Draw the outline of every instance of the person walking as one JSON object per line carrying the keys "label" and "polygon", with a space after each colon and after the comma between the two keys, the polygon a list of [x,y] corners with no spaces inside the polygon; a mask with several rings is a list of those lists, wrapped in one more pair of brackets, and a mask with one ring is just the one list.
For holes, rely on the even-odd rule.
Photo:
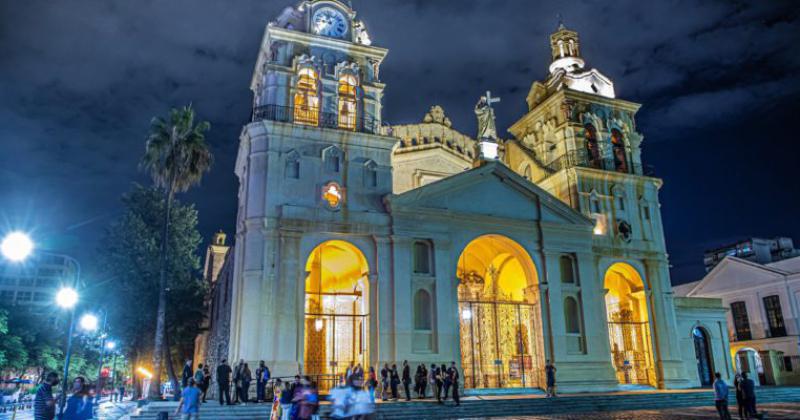
{"label": "person walking", "polygon": [[556,397],[556,368],[552,362],[548,359],[546,362],[545,369],[546,377],[547,397]]}
{"label": "person walking", "polygon": [[375,389],[378,384],[376,374],[374,367],[370,366],[368,372],[367,385],[368,389],[371,403],[374,404],[375,402]]}
{"label": "person walking", "polygon": [[187,387],[189,383],[189,379],[193,377],[192,362],[191,360],[186,360],[185,364],[183,367],[181,383],[182,388],[186,388]]}
{"label": "person walking", "polygon": [[227,405],[232,405],[230,397],[230,385],[231,369],[226,359],[222,359],[220,365],[216,369],[219,399],[219,404],[223,406],[223,396]]}
{"label": "person walking", "polygon": [[34,398],[34,420],[53,420],[55,416],[56,402],[53,393],[53,388],[60,383],[58,373],[54,372],[49,372],[46,377],[44,382],[38,388]]}
{"label": "person walking", "polygon": [[406,396],[406,402],[411,400],[410,390],[411,378],[410,371],[410,367],[407,360],[404,360],[403,363],[402,377],[402,381],[404,389]]}
{"label": "person walking", "polygon": [[400,383],[400,378],[396,364],[393,364],[390,373],[390,384],[392,393],[392,397],[396,402],[399,398],[398,387]]}
{"label": "person walking", "polygon": [[240,398],[241,402],[245,404],[249,401],[249,387],[252,380],[252,374],[249,368],[247,363],[244,363],[240,374],[240,382],[241,380],[240,393],[241,391]]}
{"label": "person walking", "polygon": [[201,388],[202,394],[202,402],[205,403],[207,402],[206,397],[207,399],[207,392],[210,386],[212,377],[211,376],[208,364],[204,365],[202,370],[203,374],[203,383]]}
{"label": "person walking", "polygon": [[240,402],[239,398],[241,394],[241,372],[244,366],[244,360],[240,359],[239,363],[236,366],[233,371],[233,380],[234,390],[233,403],[236,404]]}
{"label": "person walking", "polygon": [[[361,364],[357,363],[353,371],[352,376],[352,385],[355,390],[359,390],[363,388],[364,384],[364,370]],[[316,391],[316,387],[311,387],[314,388]]]}
{"label": "person walking", "polygon": [[269,420],[280,420],[281,416],[281,395],[283,387],[282,382],[280,378],[276,378],[271,386],[272,386],[272,394],[273,396]]}
{"label": "person walking", "polygon": [[293,393],[291,384],[287,382],[284,384],[284,388],[281,393],[280,401],[281,407],[281,420],[291,420],[292,407]]}
{"label": "person walking", "polygon": [[748,378],[747,372],[742,373],[742,389],[745,402],[745,412],[747,417],[756,417],[757,415],[756,399],[755,388],[755,384],[753,380]]}
{"label": "person walking", "polygon": [[387,398],[389,391],[389,370],[388,363],[385,363],[383,368],[382,368],[380,373],[381,375],[381,399],[386,402]]}
{"label": "person walking", "polygon": [[193,377],[188,380],[187,384],[188,386],[183,389],[181,394],[181,398],[175,412],[176,416],[180,415],[182,420],[199,420],[200,398],[201,392],[197,385],[197,383]]}
{"label": "person walking", "polygon": [[715,406],[721,420],[732,420],[728,409],[728,396],[729,392],[728,385],[722,380],[719,372],[715,372],[715,380],[713,384],[715,400]]}
{"label": "person walking", "polygon": [[84,377],[78,375],[73,382],[73,393],[67,400],[63,415],[62,420],[84,420],[93,419],[93,399],[89,394],[89,388]]}
{"label": "person walking", "polygon": [[450,383],[452,388],[452,393],[453,399],[456,404],[456,406],[460,406],[459,381],[460,377],[459,372],[454,361],[451,361],[451,366],[448,370],[448,375],[450,379]]}
{"label": "person walking", "polygon": [[259,361],[259,366],[256,371],[257,392],[256,402],[266,402],[266,386],[270,379],[270,372],[268,368],[263,360]]}

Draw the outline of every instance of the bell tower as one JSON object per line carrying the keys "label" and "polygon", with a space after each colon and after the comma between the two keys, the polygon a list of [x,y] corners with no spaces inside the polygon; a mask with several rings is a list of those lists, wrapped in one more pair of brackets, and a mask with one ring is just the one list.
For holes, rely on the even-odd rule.
{"label": "bell tower", "polygon": [[[508,129],[515,138],[506,141],[504,161],[509,167],[594,221],[593,254],[585,257],[594,259],[595,274],[601,282],[614,276],[612,267],[617,263],[626,264],[643,279],[643,285],[637,293],[642,294],[652,328],[652,345],[640,345],[649,351],[643,360],[652,360],[639,366],[643,372],[654,369],[645,384],[661,387],[685,385],[677,340],[667,332],[675,330],[675,317],[658,193],[663,182],[642,164],[641,151],[643,136],[638,130],[635,117],[640,105],[617,97],[613,82],[596,69],[588,67],[581,54],[581,46],[578,33],[561,24],[550,37],[551,61],[547,78],[533,83],[526,99],[529,111]],[[626,366],[614,364],[620,374]],[[655,295],[649,302],[643,297]]]}
{"label": "bell tower", "polygon": [[388,51],[372,44],[364,22],[358,19],[349,2],[336,0],[304,0],[285,10],[266,26],[250,86],[253,93],[252,119],[242,129],[235,169],[239,180],[238,206],[229,355],[234,358],[271,360],[277,373],[294,374],[301,368],[302,341],[286,338],[302,336],[304,311],[303,298],[309,245],[333,238],[354,242],[385,233],[386,216],[381,197],[392,192],[390,154],[396,139],[384,135],[381,116],[384,85],[380,78],[380,66]]}

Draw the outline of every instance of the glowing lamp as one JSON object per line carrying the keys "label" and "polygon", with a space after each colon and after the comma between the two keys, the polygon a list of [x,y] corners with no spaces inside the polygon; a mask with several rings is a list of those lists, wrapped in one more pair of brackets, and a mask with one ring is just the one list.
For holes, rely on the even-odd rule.
{"label": "glowing lamp", "polygon": [[472,317],[472,313],[470,309],[464,309],[463,311],[462,309],[461,315],[464,320],[470,320]]}
{"label": "glowing lamp", "polygon": [[116,343],[113,341],[108,341],[105,346],[107,350],[114,350],[116,346]]}
{"label": "glowing lamp", "polygon": [[140,366],[140,367],[137,368],[137,372],[143,376],[144,377],[148,379],[152,378],[152,373],[150,372],[145,368]]}
{"label": "glowing lamp", "polygon": [[314,326],[316,331],[321,331],[324,326],[324,321],[320,318],[319,318],[315,320]]}
{"label": "glowing lamp", "polygon": [[0,250],[5,257],[6,258],[14,262],[20,262],[24,260],[32,253],[34,246],[33,242],[27,234],[19,231],[14,231],[5,236],[5,237],[0,245]]}
{"label": "glowing lamp", "polygon": [[75,306],[78,300],[78,296],[77,292],[73,288],[66,287],[59,290],[56,295],[56,302],[58,306],[65,309],[69,309]]}
{"label": "glowing lamp", "polygon": [[97,329],[98,325],[98,319],[95,315],[91,314],[86,314],[81,317],[80,322],[80,327],[87,331],[93,331]]}

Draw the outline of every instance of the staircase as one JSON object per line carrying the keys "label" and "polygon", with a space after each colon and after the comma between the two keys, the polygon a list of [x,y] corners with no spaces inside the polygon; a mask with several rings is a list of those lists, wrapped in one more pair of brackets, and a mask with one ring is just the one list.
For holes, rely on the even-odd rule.
{"label": "staircase", "polygon": [[[395,402],[377,403],[377,419],[429,419],[491,417],[556,414],[602,411],[617,411],[704,406],[713,406],[713,395],[711,390],[689,390],[687,391],[653,391],[593,394],[572,394],[550,399],[538,396],[508,395],[489,397],[466,397],[462,399],[460,407],[455,407],[451,400],[445,405],[440,405],[430,401]],[[220,406],[215,402],[209,402],[201,407],[201,417],[205,419],[226,420],[241,420],[246,419],[261,420],[268,419],[270,404],[254,404],[231,406]],[[800,401],[800,387],[761,387],[757,389],[758,404],[776,402],[793,402]],[[139,414],[131,416],[131,420],[155,420],[158,411],[169,411],[171,420],[177,403],[171,402],[156,402],[144,407]],[[323,418],[327,416],[329,409],[325,403],[320,410]],[[731,393],[731,404],[735,406],[735,397]]]}

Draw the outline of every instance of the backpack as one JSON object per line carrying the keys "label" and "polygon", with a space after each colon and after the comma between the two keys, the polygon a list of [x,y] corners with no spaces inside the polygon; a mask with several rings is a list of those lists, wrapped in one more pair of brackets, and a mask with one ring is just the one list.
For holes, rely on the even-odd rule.
{"label": "backpack", "polygon": [[201,370],[197,370],[194,375],[194,379],[197,385],[198,384],[199,385],[203,383],[204,381],[204,374]]}

